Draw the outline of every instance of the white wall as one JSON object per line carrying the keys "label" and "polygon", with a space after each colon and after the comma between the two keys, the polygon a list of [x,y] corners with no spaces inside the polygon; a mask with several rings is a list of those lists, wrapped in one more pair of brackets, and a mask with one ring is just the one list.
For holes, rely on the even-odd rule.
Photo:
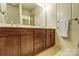
{"label": "white wall", "polygon": [[[72,32],[71,37],[72,35],[73,45],[74,43],[77,49],[77,53],[79,56],[79,45],[78,47],[79,43],[79,23],[78,25],[79,17],[79,3],[73,3],[72,6],[72,28],[71,26],[72,30],[71,29]],[[78,20],[73,20],[76,18],[78,18]]]}
{"label": "white wall", "polygon": [[53,4],[49,3],[47,6],[47,17],[46,15],[47,19],[47,27],[51,27],[56,28],[56,15],[57,17],[56,12],[56,4],[54,2]]}

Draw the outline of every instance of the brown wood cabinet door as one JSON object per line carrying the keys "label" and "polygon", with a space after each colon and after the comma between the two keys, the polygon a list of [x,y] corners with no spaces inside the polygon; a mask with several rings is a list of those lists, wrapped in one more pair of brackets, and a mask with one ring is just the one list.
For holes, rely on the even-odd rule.
{"label": "brown wood cabinet door", "polygon": [[34,32],[34,54],[36,54],[45,49],[45,29],[35,29]]}
{"label": "brown wood cabinet door", "polygon": [[4,37],[0,37],[0,56],[4,56],[5,54],[5,42],[6,38]]}
{"label": "brown wood cabinet door", "polygon": [[33,35],[29,34],[31,35],[27,34],[29,35],[21,35],[21,55],[26,56],[24,55],[29,55],[29,56],[33,54]]}
{"label": "brown wood cabinet door", "polygon": [[34,34],[34,44],[39,44],[37,43],[45,42],[45,34],[43,33],[38,33]]}
{"label": "brown wood cabinet door", "polygon": [[0,40],[0,55],[7,56],[15,56],[19,55],[19,41],[18,36],[11,36],[9,37],[1,37]]}
{"label": "brown wood cabinet door", "polygon": [[55,31],[51,31],[50,35],[51,43],[52,47],[55,43]]}
{"label": "brown wood cabinet door", "polygon": [[55,43],[55,31],[53,30],[46,30],[46,47],[49,47],[54,45]]}
{"label": "brown wood cabinet door", "polygon": [[45,42],[44,42],[34,45],[34,54],[36,54],[45,49]]}
{"label": "brown wood cabinet door", "polygon": [[35,29],[34,32],[34,44],[39,44],[37,43],[45,42],[45,30],[43,29]]}

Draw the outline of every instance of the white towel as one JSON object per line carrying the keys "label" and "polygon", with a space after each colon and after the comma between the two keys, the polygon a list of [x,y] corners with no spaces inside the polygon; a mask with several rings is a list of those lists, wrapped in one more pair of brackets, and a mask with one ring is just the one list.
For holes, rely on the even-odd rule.
{"label": "white towel", "polygon": [[61,19],[59,25],[59,33],[61,37],[63,37],[67,38],[68,36],[68,19],[64,18],[65,19]]}

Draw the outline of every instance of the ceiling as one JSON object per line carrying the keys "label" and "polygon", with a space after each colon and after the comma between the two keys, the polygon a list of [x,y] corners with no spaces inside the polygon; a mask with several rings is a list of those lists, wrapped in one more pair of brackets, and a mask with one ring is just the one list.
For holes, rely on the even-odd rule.
{"label": "ceiling", "polygon": [[7,5],[11,5],[17,7],[19,7],[19,3],[7,3]]}
{"label": "ceiling", "polygon": [[23,3],[22,5],[23,9],[26,9],[30,11],[34,10],[37,6],[38,8],[38,5],[34,3]]}
{"label": "ceiling", "polygon": [[[22,3],[22,8],[30,11],[34,10],[36,7],[40,7],[38,4],[34,3]],[[13,6],[19,7],[19,3],[7,3]]]}

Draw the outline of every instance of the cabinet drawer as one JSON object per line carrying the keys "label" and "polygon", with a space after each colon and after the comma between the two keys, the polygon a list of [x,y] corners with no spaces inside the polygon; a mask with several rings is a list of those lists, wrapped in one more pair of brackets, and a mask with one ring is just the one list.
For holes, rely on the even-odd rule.
{"label": "cabinet drawer", "polygon": [[45,42],[44,42],[34,45],[34,54],[35,54],[45,49]]}
{"label": "cabinet drawer", "polygon": [[34,29],[34,43],[36,44],[42,42],[46,41],[45,40],[45,29]]}
{"label": "cabinet drawer", "polygon": [[48,29],[47,32],[50,32],[55,33],[55,29]]}
{"label": "cabinet drawer", "polygon": [[20,29],[22,28],[17,28],[16,30],[15,28],[15,32],[17,35],[28,34],[33,34],[33,29],[22,29],[24,28]]}
{"label": "cabinet drawer", "polygon": [[35,34],[34,35],[34,43],[36,44],[42,42],[46,41],[45,40],[45,35],[46,34],[42,33],[37,34],[39,33]]}
{"label": "cabinet drawer", "polygon": [[45,29],[34,29],[34,33],[45,33]]}

